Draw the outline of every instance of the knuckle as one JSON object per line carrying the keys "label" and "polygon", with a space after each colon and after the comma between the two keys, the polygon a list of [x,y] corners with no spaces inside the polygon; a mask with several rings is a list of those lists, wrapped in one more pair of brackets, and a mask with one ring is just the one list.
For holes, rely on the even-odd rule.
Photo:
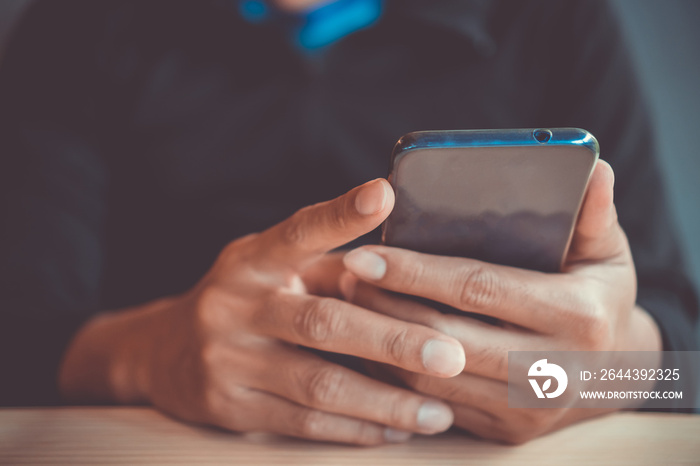
{"label": "knuckle", "polygon": [[215,265],[220,264],[226,265],[235,260],[236,256],[237,258],[239,247],[238,249],[237,241],[232,241],[223,247],[219,253],[216,260]]}
{"label": "knuckle", "polygon": [[330,306],[328,300],[322,299],[318,299],[313,301],[307,306],[297,313],[294,319],[294,327],[296,332],[301,338],[305,342],[316,344],[327,342],[336,335],[341,325],[341,319],[338,313],[334,312]]}
{"label": "knuckle", "polygon": [[256,248],[255,243],[260,236],[260,233],[252,233],[230,242],[222,248],[213,266],[213,270],[218,270],[229,274],[237,269],[237,265],[250,259]]}
{"label": "knuckle", "polygon": [[395,402],[390,404],[388,411],[388,415],[387,419],[386,424],[390,426],[402,426],[406,424],[405,419],[405,411],[403,408],[403,403]]}
{"label": "knuckle", "polygon": [[348,223],[346,202],[336,203],[330,204],[331,208],[327,209],[325,212],[324,220],[326,224],[331,230],[338,231],[345,231],[348,227]]}
{"label": "knuckle", "polygon": [[407,427],[413,427],[415,424],[415,411],[413,411],[413,422],[410,421],[411,413],[407,408],[412,405],[411,400],[416,395],[411,395],[399,394],[390,400],[386,409],[386,419],[384,423],[390,426]]}
{"label": "knuckle", "polygon": [[458,304],[463,310],[480,310],[490,308],[497,306],[502,298],[503,288],[501,281],[496,273],[483,266],[476,265],[458,273],[455,281],[456,293]]}
{"label": "knuckle", "polygon": [[219,328],[223,323],[227,315],[227,293],[223,290],[216,286],[208,286],[197,295],[194,308],[196,322],[200,328],[211,329]]}
{"label": "knuckle", "polygon": [[398,329],[389,335],[385,342],[384,353],[392,364],[399,365],[405,358],[405,354],[408,341],[408,329]]}
{"label": "knuckle", "polygon": [[402,287],[408,290],[418,287],[423,280],[425,273],[425,266],[420,260],[416,260],[406,264],[400,264]]}
{"label": "knuckle", "polygon": [[332,366],[327,366],[314,371],[306,382],[306,399],[310,406],[315,407],[323,407],[333,405],[339,399],[342,388],[345,382],[345,376],[341,371]]}
{"label": "knuckle", "polygon": [[281,239],[286,245],[293,246],[299,246],[304,244],[308,235],[307,231],[305,218],[309,208],[306,207],[296,212],[287,222],[285,222],[281,232]]}

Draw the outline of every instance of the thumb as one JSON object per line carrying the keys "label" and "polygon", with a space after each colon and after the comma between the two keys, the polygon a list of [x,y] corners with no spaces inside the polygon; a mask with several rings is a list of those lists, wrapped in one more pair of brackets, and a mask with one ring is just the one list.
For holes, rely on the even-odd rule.
{"label": "thumb", "polygon": [[613,201],[614,173],[610,165],[603,160],[599,160],[591,176],[575,229],[569,254],[566,263],[586,261],[600,261],[619,255],[625,250],[626,239],[618,223],[616,210]]}

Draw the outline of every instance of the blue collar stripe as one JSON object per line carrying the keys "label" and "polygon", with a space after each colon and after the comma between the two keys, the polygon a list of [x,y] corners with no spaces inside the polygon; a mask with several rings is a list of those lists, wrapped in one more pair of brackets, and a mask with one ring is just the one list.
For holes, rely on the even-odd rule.
{"label": "blue collar stripe", "polygon": [[301,48],[307,50],[316,50],[328,45],[358,30],[371,26],[379,19],[382,9],[382,0],[335,0],[297,15],[287,15],[272,10],[264,0],[241,0],[240,5],[241,15],[251,23],[260,23],[270,21],[278,21],[287,28],[294,43]]}

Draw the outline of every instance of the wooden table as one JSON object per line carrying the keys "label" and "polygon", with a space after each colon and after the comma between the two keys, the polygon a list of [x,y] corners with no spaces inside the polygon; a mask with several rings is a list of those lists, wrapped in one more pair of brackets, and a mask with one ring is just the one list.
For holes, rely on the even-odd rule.
{"label": "wooden table", "polygon": [[503,465],[518,464],[548,465],[593,464],[658,465],[685,464],[700,464],[700,416],[645,413],[621,413],[579,424],[521,446],[513,447],[484,442],[453,432],[433,437],[416,437],[407,444],[365,448],[313,443],[305,441],[259,434],[241,435],[187,425],[172,420],[148,408],[54,408],[50,409],[0,409],[0,464],[65,464],[70,465],[135,464],[217,464],[240,465],[251,464],[326,465],[388,464],[392,465],[489,464]]}

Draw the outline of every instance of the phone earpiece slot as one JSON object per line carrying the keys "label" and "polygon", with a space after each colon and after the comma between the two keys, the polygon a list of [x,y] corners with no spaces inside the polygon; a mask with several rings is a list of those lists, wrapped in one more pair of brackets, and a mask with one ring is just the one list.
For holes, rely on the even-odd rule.
{"label": "phone earpiece slot", "polygon": [[553,133],[549,130],[545,129],[537,129],[533,131],[533,136],[536,141],[543,144],[548,142],[551,138]]}

